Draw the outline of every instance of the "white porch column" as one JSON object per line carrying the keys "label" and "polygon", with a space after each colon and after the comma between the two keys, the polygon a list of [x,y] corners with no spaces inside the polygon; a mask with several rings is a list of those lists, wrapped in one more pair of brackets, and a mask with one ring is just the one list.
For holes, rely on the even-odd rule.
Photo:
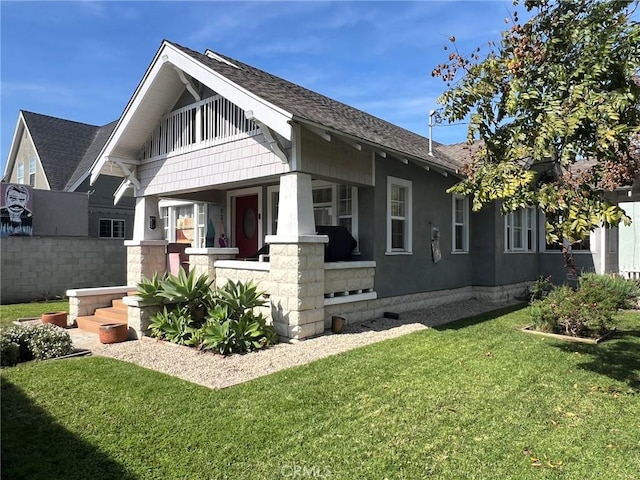
{"label": "white porch column", "polygon": [[324,248],[329,238],[325,235],[316,235],[315,230],[311,181],[310,175],[298,172],[281,176],[277,235],[267,236],[265,240],[270,246],[270,280],[273,290],[270,297],[271,313],[274,328],[281,337],[298,340],[321,334],[324,329]]}
{"label": "white porch column", "polygon": [[159,214],[158,198],[154,196],[136,197],[136,202],[133,235],[133,239],[124,242],[127,249],[127,285],[134,285],[141,281],[143,277],[151,278],[155,274],[162,276],[166,270],[166,248],[167,242],[163,237],[163,228]]}
{"label": "white porch column", "polygon": [[163,235],[163,228],[159,214],[158,197],[154,196],[146,196],[136,198],[134,225],[133,234],[133,240],[137,241],[150,240],[164,240]]}
{"label": "white porch column", "polygon": [[281,175],[280,181],[279,208],[277,234],[278,237],[286,236],[315,235],[315,226],[313,210],[313,202],[311,176],[308,174],[297,172]]}

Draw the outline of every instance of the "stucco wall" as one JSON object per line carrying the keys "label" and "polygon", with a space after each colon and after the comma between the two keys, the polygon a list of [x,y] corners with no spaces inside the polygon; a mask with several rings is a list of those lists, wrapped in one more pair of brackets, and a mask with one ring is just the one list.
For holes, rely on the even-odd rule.
{"label": "stucco wall", "polygon": [[[500,208],[498,204],[493,204],[489,210],[493,212],[494,218],[494,234],[495,256],[494,263],[495,273],[495,277],[493,285],[505,285],[534,280],[540,275],[539,271],[540,267],[539,245],[536,249],[536,252],[505,252],[505,218],[501,213]],[[538,241],[539,237],[538,232],[534,241]]]}
{"label": "stucco wall", "polygon": [[[564,258],[561,252],[545,252],[539,254],[540,263],[539,266],[539,275],[544,276],[551,275],[553,284],[563,284],[568,283],[573,285],[575,281],[567,276],[567,270],[565,266]],[[595,267],[593,257],[589,252],[577,252],[573,254],[575,266],[582,272],[595,272]]]}
{"label": "stucco wall", "polygon": [[[395,159],[376,157],[375,173],[376,177],[376,188],[371,192],[365,193],[360,204],[360,223],[364,228],[359,231],[363,249],[372,248],[377,267],[376,271],[375,288],[379,298],[428,291],[458,288],[471,285],[471,274],[472,260],[469,254],[451,254],[452,234],[451,220],[452,214],[452,196],[445,191],[458,181],[450,176],[446,177],[432,170],[428,171],[412,163],[406,165]],[[412,255],[385,255],[387,232],[386,210],[387,206],[387,176],[410,180],[412,184],[413,214]],[[440,247],[442,258],[438,263],[433,263],[431,249],[431,227],[436,227],[440,233]],[[368,222],[374,224],[368,227],[364,225]]]}
{"label": "stucco wall", "polygon": [[15,237],[3,238],[0,243],[0,300],[2,304],[40,299],[46,296],[51,297],[64,294],[66,289],[122,285],[126,284],[126,251],[122,240],[111,240],[82,237],[37,237]]}
{"label": "stucco wall", "polygon": [[63,192],[33,189],[33,228],[35,236],[75,236],[86,237],[88,233],[88,202],[87,195],[83,193]]}
{"label": "stucco wall", "polygon": [[470,212],[470,252],[472,263],[472,285],[487,286],[495,285],[496,279],[496,271],[495,267],[496,255],[495,234],[496,236],[498,219],[495,210],[495,206],[489,205],[477,212]]}

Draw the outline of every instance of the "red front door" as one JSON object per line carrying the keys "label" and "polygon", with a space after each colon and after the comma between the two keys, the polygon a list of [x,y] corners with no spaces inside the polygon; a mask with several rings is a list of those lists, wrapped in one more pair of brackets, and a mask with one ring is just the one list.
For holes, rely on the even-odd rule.
{"label": "red front door", "polygon": [[235,245],[239,250],[238,257],[243,258],[253,255],[258,251],[258,194],[253,195],[235,197],[235,208],[234,233]]}

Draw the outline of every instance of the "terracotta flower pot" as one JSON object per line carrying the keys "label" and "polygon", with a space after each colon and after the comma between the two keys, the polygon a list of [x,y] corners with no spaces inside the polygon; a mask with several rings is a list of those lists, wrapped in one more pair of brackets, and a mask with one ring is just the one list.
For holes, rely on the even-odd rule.
{"label": "terracotta flower pot", "polygon": [[331,331],[334,333],[338,334],[342,333],[345,323],[345,318],[340,316],[332,316]]}
{"label": "terracotta flower pot", "polygon": [[67,312],[62,311],[60,312],[51,312],[43,313],[41,317],[42,323],[50,323],[55,325],[59,327],[66,328],[67,326]]}
{"label": "terracotta flower pot", "polygon": [[106,344],[125,342],[128,338],[128,324],[118,324],[111,324],[101,325],[99,328],[99,338],[101,343]]}

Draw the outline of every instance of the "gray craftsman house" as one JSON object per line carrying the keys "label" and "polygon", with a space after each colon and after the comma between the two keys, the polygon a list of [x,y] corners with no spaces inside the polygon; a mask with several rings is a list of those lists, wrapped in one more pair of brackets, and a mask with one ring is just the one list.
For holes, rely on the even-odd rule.
{"label": "gray craftsman house", "polygon": [[[143,277],[166,271],[166,243],[186,243],[189,268],[211,275],[219,285],[228,279],[255,280],[268,295],[270,316],[279,335],[297,340],[322,333],[333,315],[343,315],[350,323],[382,315],[384,311],[399,312],[470,298],[494,300],[515,296],[539,275],[562,270],[561,253],[546,248],[542,220],[534,208],[523,209],[503,218],[496,206],[472,214],[468,200],[446,192],[459,181],[464,154],[458,146],[443,146],[378,118],[211,50],[201,53],[164,40],[90,171],[93,185],[107,177],[120,176],[116,199],[128,191],[136,200],[133,236],[126,243],[128,251],[128,283],[131,287]],[[589,249],[581,260],[586,269],[610,270],[616,260],[609,246],[610,232],[595,233]],[[148,320],[144,307],[129,298],[129,325],[139,336]],[[347,255],[333,256],[348,243]],[[72,297],[72,315],[85,314],[75,309]],[[341,235],[347,230],[355,243]]]}

